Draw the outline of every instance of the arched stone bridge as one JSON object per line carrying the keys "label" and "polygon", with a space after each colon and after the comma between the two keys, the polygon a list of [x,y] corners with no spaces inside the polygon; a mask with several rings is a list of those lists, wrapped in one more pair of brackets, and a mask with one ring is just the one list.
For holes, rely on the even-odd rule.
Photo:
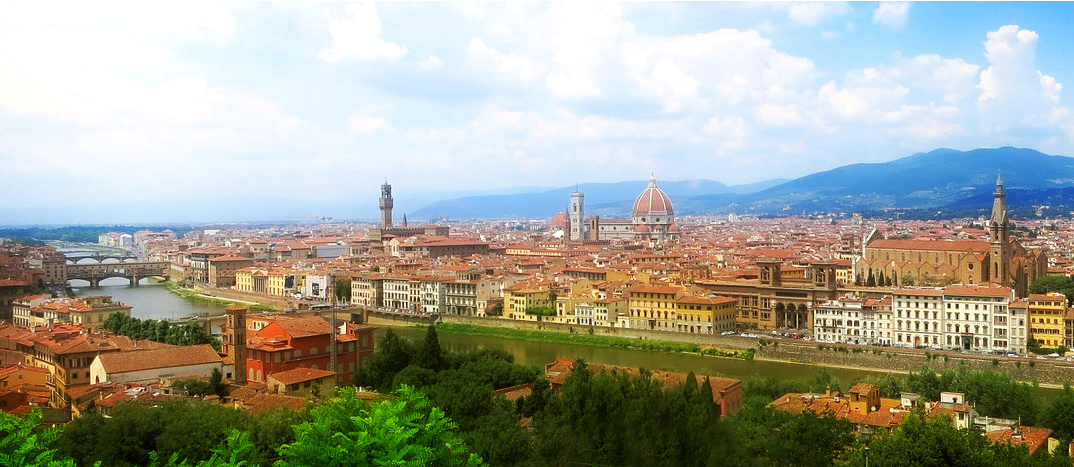
{"label": "arched stone bridge", "polygon": [[91,287],[98,287],[101,280],[114,277],[123,277],[130,280],[132,286],[137,286],[138,280],[145,277],[166,276],[169,268],[169,262],[119,262],[115,263],[93,264],[66,264],[66,280],[78,279],[90,282]]}
{"label": "arched stone bridge", "polygon": [[65,254],[66,260],[72,263],[77,263],[82,260],[87,259],[92,259],[100,263],[110,259],[120,261],[137,258],[132,254],[115,254],[87,251],[77,251],[75,252],[69,252]]}

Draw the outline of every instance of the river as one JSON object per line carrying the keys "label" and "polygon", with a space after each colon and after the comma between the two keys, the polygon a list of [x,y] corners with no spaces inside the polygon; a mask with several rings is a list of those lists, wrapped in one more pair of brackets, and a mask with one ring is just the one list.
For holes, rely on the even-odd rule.
{"label": "river", "polygon": [[[450,351],[469,351],[487,347],[502,348],[514,356],[516,362],[541,367],[558,359],[572,360],[581,358],[594,363],[683,372],[692,371],[696,374],[717,375],[741,379],[756,377],[774,377],[781,380],[812,377],[821,367],[814,365],[767,361],[746,361],[740,359],[578,345],[517,340],[497,337],[439,333],[441,348]],[[115,300],[133,306],[132,316],[144,319],[173,319],[208,313],[214,315],[223,314],[223,306],[214,304],[185,300],[169,292],[163,285],[143,280],[138,287],[130,287],[125,279],[104,280],[100,288],[76,287],[72,289],[75,296],[110,295]],[[843,386],[860,377],[885,374],[884,372],[847,368],[828,368],[829,372],[839,378]],[[426,332],[424,327],[392,326],[396,333],[411,340],[422,341]],[[1052,398],[1060,391],[1042,388],[1038,392],[1048,400]],[[378,336],[383,335],[387,328],[381,327],[377,332]]]}
{"label": "river", "polygon": [[220,305],[206,302],[186,300],[169,292],[165,286],[150,279],[142,279],[137,287],[130,287],[128,279],[118,278],[104,279],[99,288],[90,288],[85,281],[72,281],[72,283],[87,284],[83,286],[72,286],[70,290],[74,296],[91,296],[104,295],[111,296],[113,300],[132,306],[132,316],[141,319],[179,319],[197,315],[219,315],[224,314],[224,307]]}
{"label": "river", "polygon": [[[782,379],[810,378],[821,368],[814,365],[767,361],[746,361],[741,359],[627,349],[517,340],[498,337],[437,333],[442,348],[451,351],[469,351],[487,347],[502,348],[514,356],[516,362],[541,367],[558,359],[572,360],[581,358],[588,362],[668,371],[687,372],[691,371],[699,375],[716,375],[742,379],[758,376]],[[857,369],[829,368],[829,372],[839,378],[843,385],[859,377],[885,374],[881,372]],[[423,340],[426,333],[425,327],[393,327],[394,331],[401,336],[413,340]]]}

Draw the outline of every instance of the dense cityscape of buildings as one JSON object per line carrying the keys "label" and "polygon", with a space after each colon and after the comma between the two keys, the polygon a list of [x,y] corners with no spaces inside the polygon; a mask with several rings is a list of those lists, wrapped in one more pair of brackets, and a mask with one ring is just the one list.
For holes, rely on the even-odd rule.
{"label": "dense cityscape of buildings", "polygon": [[[199,229],[178,237],[173,231],[108,232],[98,237],[101,245],[122,248],[143,261],[167,264],[163,276],[210,294],[236,294],[301,310],[333,303],[387,313],[549,322],[580,326],[639,329],[704,336],[746,330],[785,333],[838,343],[1022,354],[1033,346],[1055,349],[1074,346],[1074,316],[1062,294],[1029,294],[1029,284],[1046,274],[1069,275],[1074,226],[1067,219],[1010,223],[1002,183],[998,180],[991,217],[940,222],[872,220],[843,215],[760,219],[743,216],[716,218],[676,216],[673,203],[653,179],[637,197],[629,220],[586,217],[583,192],[570,193],[565,211],[547,220],[495,220],[411,226],[405,217],[396,225],[391,185],[381,185],[379,224],[325,223],[296,231],[295,226],[254,229]],[[134,382],[163,381],[181,373],[203,377],[216,368],[233,381],[257,385],[265,393],[289,394],[350,377],[372,353],[372,327],[349,322],[332,328],[323,318],[285,315],[259,316],[229,307],[223,350],[178,351],[164,344],[135,341],[99,330],[101,321],[114,312],[131,313],[130,307],[105,297],[55,298],[43,289],[67,285],[70,261],[51,247],[30,247],[0,243],[0,316],[9,323],[0,332],[3,362],[49,372],[45,388],[37,391],[51,406],[73,408],[123,392]]]}

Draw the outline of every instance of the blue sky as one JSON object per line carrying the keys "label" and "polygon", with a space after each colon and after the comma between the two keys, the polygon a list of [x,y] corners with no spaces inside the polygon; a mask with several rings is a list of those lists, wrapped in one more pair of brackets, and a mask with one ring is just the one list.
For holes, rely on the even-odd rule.
{"label": "blue sky", "polygon": [[1074,81],[1070,3],[730,3],[591,3],[397,3],[7,2],[0,4],[0,208],[0,224],[172,220],[246,220],[322,214],[345,218],[373,217],[379,182],[391,180],[401,210],[417,209],[429,193],[645,179],[653,171],[659,180],[711,179],[733,184],[795,177],[851,163],[884,161],[940,147],[963,149],[1011,145],[1074,156],[1074,119],[1064,87]]}

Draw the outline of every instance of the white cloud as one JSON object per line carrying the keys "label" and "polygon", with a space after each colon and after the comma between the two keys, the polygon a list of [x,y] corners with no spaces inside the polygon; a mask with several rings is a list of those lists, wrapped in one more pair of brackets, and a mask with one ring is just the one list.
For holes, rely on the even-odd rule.
{"label": "white cloud", "polygon": [[332,42],[330,46],[321,50],[317,56],[321,59],[328,62],[337,63],[352,59],[363,61],[386,60],[395,60],[407,54],[407,48],[382,39],[382,26],[375,7],[370,3],[362,3],[348,8],[348,17],[334,22],[330,28]]}
{"label": "white cloud", "polygon": [[910,6],[909,2],[882,2],[875,11],[873,17],[873,22],[894,30],[903,30],[908,22]]}
{"label": "white cloud", "polygon": [[599,96],[600,92],[591,79],[585,76],[570,76],[561,72],[553,72],[548,75],[546,79],[546,84],[549,90],[556,96],[568,99],[576,99]]}
{"label": "white cloud", "polygon": [[995,131],[1003,132],[1027,128],[1055,127],[1056,119],[1068,114],[1064,108],[1057,107],[1062,86],[1054,77],[1042,73],[1035,67],[1035,51],[1038,35],[1034,31],[1022,29],[1015,25],[1008,25],[988,33],[985,45],[985,56],[991,65],[980,73],[980,79],[977,87],[980,91],[978,103],[983,124]]}
{"label": "white cloud", "polygon": [[[237,180],[256,178],[259,184],[288,184],[295,192],[356,193],[388,176],[403,193],[406,182],[432,190],[482,184],[572,183],[582,172],[588,181],[636,179],[655,169],[662,179],[712,178],[731,183],[781,176],[795,176],[856,161],[866,153],[876,161],[940,146],[964,148],[1010,143],[1069,152],[1074,136],[1074,119],[1062,100],[1062,74],[1035,65],[1037,34],[1011,25],[989,33],[983,61],[978,50],[962,56],[876,54],[862,60],[812,56],[814,47],[863,38],[844,4],[787,4],[751,6],[743,27],[703,28],[705,16],[652,15],[664,6],[623,3],[503,3],[359,5],[345,10],[337,5],[268,6],[197,4],[194,14],[138,2],[99,11],[79,3],[61,12],[27,2],[0,4],[0,43],[20,46],[0,48],[0,165],[14,184],[0,184],[0,199],[14,199],[53,178],[88,192],[81,183],[123,166],[135,180],[128,192],[85,195],[91,197],[138,197],[171,173],[199,173],[181,187],[192,198]],[[394,162],[372,174],[352,174],[346,168],[370,164],[373,154],[392,154]],[[311,62],[381,60],[379,64],[360,66],[294,66]],[[73,195],[60,187],[40,194],[58,202]],[[307,162],[300,177],[286,177],[297,158]],[[855,19],[872,15],[874,6],[854,5]],[[323,183],[345,173],[358,178],[347,183]],[[707,12],[692,5],[678,11]],[[807,41],[790,49],[787,41]]]}
{"label": "white cloud", "polygon": [[797,23],[808,26],[815,26],[819,24],[830,17],[840,16],[849,12],[850,10],[849,6],[843,2],[802,2],[804,3],[778,4],[787,8],[788,15],[790,19]]}
{"label": "white cloud", "polygon": [[387,127],[385,119],[379,116],[372,116],[360,113],[356,113],[348,117],[348,128],[352,133],[365,134],[374,134],[382,131]]}
{"label": "white cloud", "polygon": [[424,58],[419,65],[420,68],[424,70],[429,70],[441,68],[443,64],[442,60],[438,56],[432,55]]}
{"label": "white cloud", "polygon": [[508,76],[521,81],[530,81],[539,73],[542,67],[533,60],[517,55],[509,55],[490,47],[481,38],[473,38],[467,50],[470,57],[477,64],[495,73]]}

